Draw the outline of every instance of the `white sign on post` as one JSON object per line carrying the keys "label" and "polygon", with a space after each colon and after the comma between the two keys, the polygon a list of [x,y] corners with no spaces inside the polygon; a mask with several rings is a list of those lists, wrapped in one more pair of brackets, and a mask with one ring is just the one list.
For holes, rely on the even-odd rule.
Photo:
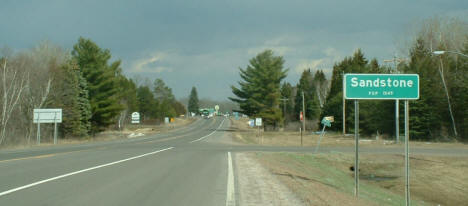
{"label": "white sign on post", "polygon": [[33,119],[33,123],[61,123],[62,121],[62,109],[34,109]]}
{"label": "white sign on post", "polygon": [[41,140],[40,129],[40,124],[43,123],[54,123],[54,144],[58,143],[57,142],[57,123],[61,123],[62,121],[62,110],[61,108],[59,109],[34,109],[33,112],[33,123],[35,123],[38,125],[37,128],[37,144],[40,144]]}
{"label": "white sign on post", "polygon": [[248,123],[250,127],[254,127],[255,125],[255,120],[251,119],[250,119]]}
{"label": "white sign on post", "polygon": [[262,118],[256,118],[255,123],[256,126],[262,126]]}
{"label": "white sign on post", "polygon": [[139,124],[140,122],[140,114],[137,112],[133,112],[132,115],[132,119],[131,123],[135,124]]}

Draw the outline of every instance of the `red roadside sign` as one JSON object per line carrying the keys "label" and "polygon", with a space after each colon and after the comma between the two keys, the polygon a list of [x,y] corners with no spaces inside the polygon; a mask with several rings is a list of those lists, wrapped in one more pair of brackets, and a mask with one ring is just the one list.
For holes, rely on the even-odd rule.
{"label": "red roadside sign", "polygon": [[301,110],[300,115],[300,120],[303,121],[303,112]]}

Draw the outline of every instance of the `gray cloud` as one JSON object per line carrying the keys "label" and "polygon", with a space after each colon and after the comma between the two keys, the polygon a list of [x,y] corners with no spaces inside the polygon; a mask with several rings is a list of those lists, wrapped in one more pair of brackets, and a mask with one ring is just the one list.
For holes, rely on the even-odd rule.
{"label": "gray cloud", "polygon": [[0,13],[0,46],[7,45],[16,49],[29,48],[46,39],[70,49],[80,36],[90,38],[104,48],[110,49],[115,59],[122,59],[124,72],[131,76],[136,74],[150,78],[163,78],[173,90],[176,96],[180,98],[188,95],[192,86],[197,86],[200,96],[222,99],[232,95],[229,86],[236,85],[239,79],[238,68],[247,66],[249,59],[265,49],[272,49],[278,55],[283,55],[286,61],[285,66],[291,70],[286,80],[296,84],[301,70],[309,67],[324,69],[328,75],[334,63],[351,54],[356,48],[362,48],[368,58],[376,58],[380,60],[391,57],[397,50],[396,45],[398,40],[414,22],[436,15],[466,16],[468,9],[468,1],[462,0],[445,1],[431,0],[408,1],[404,0],[387,1],[379,0],[347,1],[317,1],[297,0],[283,1],[261,0],[210,0],[188,1],[177,0],[167,1],[139,0],[133,1],[117,0],[97,1],[93,0],[73,1],[52,0],[36,1],[22,1],[6,0],[1,2]]}

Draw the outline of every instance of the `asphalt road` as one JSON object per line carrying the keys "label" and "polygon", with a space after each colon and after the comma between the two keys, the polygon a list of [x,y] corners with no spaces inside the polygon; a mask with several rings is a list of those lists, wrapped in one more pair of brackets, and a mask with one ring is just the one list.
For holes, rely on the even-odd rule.
{"label": "asphalt road", "polygon": [[[155,135],[151,137],[67,146],[39,147],[23,150],[0,151],[0,205],[208,205],[226,205],[226,200],[228,196],[228,176],[234,174],[228,174],[229,162],[227,150],[217,149],[215,145],[203,145],[208,138],[218,138],[224,134],[215,130],[229,128],[229,122],[220,117],[215,119],[201,119],[183,129],[164,134]],[[232,179],[230,183],[231,187],[230,194],[234,193]]]}
{"label": "asphalt road", "polygon": [[[211,119],[200,119],[186,127],[166,133],[147,137],[86,144],[53,146],[16,150],[0,151],[0,205],[189,205],[236,205],[235,172],[231,157],[231,152],[256,151],[276,151],[311,152],[314,148],[300,147],[270,147],[227,144],[225,141],[229,132],[230,121],[222,117]],[[453,151],[430,149],[413,150],[412,153],[454,153],[468,156],[468,150]],[[360,151],[366,153],[396,153],[403,154],[403,148],[380,149],[364,148]],[[354,147],[332,148],[322,147],[319,152],[354,152]]]}

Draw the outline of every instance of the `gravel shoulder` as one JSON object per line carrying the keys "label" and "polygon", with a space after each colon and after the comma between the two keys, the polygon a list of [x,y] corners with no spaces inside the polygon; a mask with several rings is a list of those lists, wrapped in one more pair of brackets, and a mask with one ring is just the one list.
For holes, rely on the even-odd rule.
{"label": "gravel shoulder", "polygon": [[[233,155],[237,205],[244,206],[256,206],[260,205],[265,206],[300,206],[305,205],[301,199],[299,198],[273,174],[267,169],[254,157],[256,153],[252,152],[238,152]],[[220,136],[206,138],[210,143],[214,143],[232,145],[241,145],[243,144],[233,140],[234,131],[231,128],[231,121],[225,120],[223,127],[218,130],[225,132]]]}
{"label": "gravel shoulder", "polygon": [[236,173],[239,193],[238,197],[239,205],[244,206],[255,206],[260,205],[267,206],[271,205],[277,206],[281,205],[285,206],[289,205],[294,206],[298,206],[305,205],[299,198],[284,185],[272,174],[260,164],[256,159],[251,156],[256,155],[252,153],[236,153],[235,156]]}

